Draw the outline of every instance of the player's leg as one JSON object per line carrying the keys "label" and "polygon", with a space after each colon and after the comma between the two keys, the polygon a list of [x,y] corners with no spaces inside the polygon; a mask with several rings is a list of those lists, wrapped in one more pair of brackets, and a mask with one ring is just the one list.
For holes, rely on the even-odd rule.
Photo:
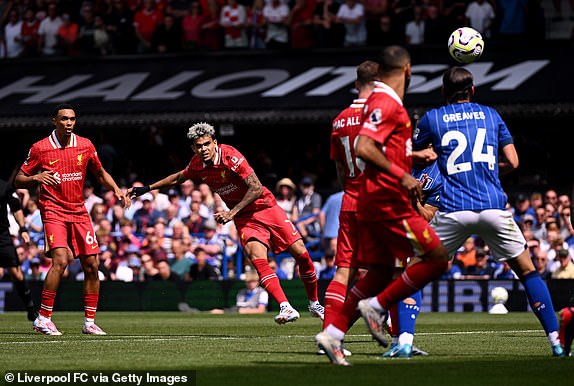
{"label": "player's leg", "polygon": [[84,334],[95,335],[107,335],[99,326],[95,324],[95,318],[98,306],[100,285],[99,272],[99,261],[96,255],[80,255],[79,258],[84,274],[83,300],[85,316],[82,331]]}
{"label": "player's leg", "polygon": [[571,349],[574,336],[574,307],[566,307],[559,311],[560,319],[560,323],[559,338],[563,348],[565,356],[571,356]]}
{"label": "player's leg", "polygon": [[524,288],[531,307],[534,313],[543,327],[550,343],[552,347],[553,356],[564,356],[564,352],[560,344],[558,329],[558,322],[550,294],[548,288],[534,267],[528,250],[526,250],[516,258],[507,260],[508,263],[518,276]]}
{"label": "player's leg", "polygon": [[276,274],[269,265],[267,255],[268,251],[267,247],[256,239],[250,239],[245,244],[243,248],[245,253],[249,258],[253,266],[257,272],[262,286],[280,306],[280,313],[275,317],[275,321],[279,324],[296,321],[299,317],[299,313],[291,306],[280,284],[280,282]]}
{"label": "player's leg", "polygon": [[29,321],[33,321],[37,318],[38,314],[32,299],[32,295],[27,283],[24,278],[24,274],[18,265],[14,267],[9,267],[8,270],[10,277],[19,296],[23,301],[27,311],[27,317]]}
{"label": "player's leg", "polygon": [[318,289],[317,276],[313,262],[305,245],[302,239],[298,239],[288,247],[288,252],[295,258],[299,271],[299,275],[304,285],[308,300],[309,300],[309,310],[312,316],[317,317],[323,320],[324,318],[324,307],[318,302]]}
{"label": "player's leg", "polygon": [[[46,275],[41,296],[41,304],[38,316],[33,323],[33,328],[37,331],[47,335],[62,335],[51,320],[56,295],[61,279],[68,265],[68,261],[70,254],[68,249],[64,247],[56,247],[47,251],[47,255],[52,259],[52,264]],[[51,234],[47,232],[45,234]]]}

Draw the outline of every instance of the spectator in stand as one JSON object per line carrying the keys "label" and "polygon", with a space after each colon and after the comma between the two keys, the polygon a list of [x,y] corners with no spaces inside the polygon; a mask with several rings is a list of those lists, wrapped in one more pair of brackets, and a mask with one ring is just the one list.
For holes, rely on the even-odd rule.
{"label": "spectator in stand", "polygon": [[91,213],[94,204],[101,204],[104,202],[103,198],[99,196],[94,193],[94,186],[90,180],[86,179],[83,190],[83,194],[85,201],[85,206],[88,213]]}
{"label": "spectator in stand", "polygon": [[21,28],[21,34],[20,36],[22,44],[23,50],[20,56],[27,57],[37,57],[39,54],[38,45],[39,47],[39,35],[38,33],[40,25],[40,21],[36,17],[34,10],[31,8],[29,8],[25,11]]}
{"label": "spectator in stand", "polygon": [[199,246],[194,249],[195,262],[190,267],[189,271],[185,277],[185,281],[206,280],[219,280],[219,274],[211,264],[209,264],[207,260],[209,255],[202,247]]}
{"label": "spectator in stand", "polygon": [[466,18],[465,14],[467,6],[467,2],[463,0],[445,0],[442,4],[442,14],[446,23],[447,31],[451,31],[462,26],[466,25]]}
{"label": "spectator in stand", "polygon": [[315,7],[313,19],[314,26],[315,26],[313,35],[314,39],[314,47],[319,48],[335,48],[342,47],[342,44],[345,32],[342,24],[337,22],[336,17],[340,4],[334,0],[317,0]]}
{"label": "spectator in stand", "polygon": [[329,280],[329,281],[333,279],[337,268],[335,264],[335,256],[332,251],[326,253],[323,259],[323,264],[321,264],[321,268],[319,270],[319,280]]}
{"label": "spectator in stand", "polygon": [[267,33],[265,41],[266,47],[271,50],[287,48],[289,43],[289,33],[287,23],[290,11],[289,6],[280,0],[271,0],[263,7],[263,13],[267,27]]}
{"label": "spectator in stand", "polygon": [[491,28],[496,16],[493,6],[486,0],[475,0],[470,2],[465,12],[465,16],[467,21],[467,25],[478,31],[484,38],[488,38],[492,37]]}
{"label": "spectator in stand", "polygon": [[221,263],[222,265],[224,246],[225,248],[224,240],[220,236],[218,230],[218,224],[211,218],[204,223],[204,228],[203,230],[204,236],[199,238],[197,246],[202,248],[208,255],[207,261],[213,266],[218,269],[221,269]]}
{"label": "spectator in stand", "polygon": [[546,251],[539,248],[537,248],[534,254],[533,261],[537,271],[544,280],[551,278],[552,273],[549,269],[549,262]]}
{"label": "spectator in stand", "polygon": [[539,207],[543,206],[543,197],[542,193],[538,192],[532,192],[530,195],[530,206],[535,209],[536,209]]}
{"label": "spectator in stand", "polygon": [[287,22],[289,26],[289,37],[290,47],[296,49],[305,49],[313,47],[313,13],[315,5],[315,0],[295,0],[288,17]]}
{"label": "spectator in stand", "polygon": [[571,248],[574,244],[574,228],[571,221],[571,206],[561,207],[559,215],[559,221],[558,223],[560,227],[560,237],[564,239]]}
{"label": "spectator in stand", "polygon": [[192,265],[194,261],[192,252],[186,250],[186,246],[182,240],[177,240],[177,239],[172,242],[173,257],[170,261],[171,271],[178,275],[181,279],[185,279],[185,274],[189,272]]}
{"label": "spectator in stand", "polygon": [[285,212],[290,220],[294,219],[293,218],[293,213],[296,203],[297,198],[295,193],[296,187],[293,181],[289,178],[283,178],[277,182],[276,187],[276,199],[277,203]]}
{"label": "spectator in stand", "polygon": [[220,16],[220,7],[216,1],[212,0],[208,2],[208,7],[202,7],[202,12],[204,16],[201,26],[201,48],[208,51],[215,51],[220,50],[223,44],[223,34],[221,26],[219,22]]}
{"label": "spectator in stand", "polygon": [[303,177],[300,182],[299,187],[301,193],[296,202],[294,209],[293,218],[296,222],[297,228],[306,242],[319,238],[321,233],[321,229],[320,222],[318,217],[322,206],[322,198],[320,194],[315,191],[315,185],[311,177]]}
{"label": "spectator in stand", "polygon": [[529,198],[527,194],[520,193],[517,197],[515,202],[514,211],[514,218],[515,222],[520,223],[522,222],[523,217],[527,214],[533,217],[537,215],[535,209],[531,206]]}
{"label": "spectator in stand", "polygon": [[498,29],[497,42],[504,43],[512,41],[514,45],[520,45],[527,44],[521,40],[526,34],[526,17],[528,4],[528,0],[497,0],[497,11],[501,16],[500,24]]}
{"label": "spectator in stand", "polygon": [[58,54],[58,31],[62,23],[62,20],[57,12],[57,3],[50,3],[48,6],[47,17],[41,21],[38,32],[39,38],[39,43],[40,51],[42,56],[53,56]]}
{"label": "spectator in stand", "polygon": [[168,14],[163,18],[163,21],[157,25],[156,29],[153,31],[151,43],[153,52],[162,53],[176,53],[182,51],[183,45],[183,35],[180,23],[172,15]]}
{"label": "spectator in stand", "polygon": [[93,6],[89,3],[85,3],[82,7],[80,16],[79,25],[78,42],[77,40],[78,47],[82,55],[100,55],[100,50],[96,46],[95,41],[96,21],[96,17]]}
{"label": "spectator in stand", "polygon": [[451,31],[446,29],[446,22],[444,18],[441,14],[438,6],[433,4],[429,4],[425,9],[425,23],[424,40],[425,44],[443,44],[445,36],[449,36]]}
{"label": "spectator in stand", "polygon": [[204,18],[199,1],[192,1],[189,7],[189,11],[181,18],[181,22],[183,33],[183,45],[184,51],[197,51],[201,46],[201,28]]}
{"label": "spectator in stand", "polygon": [[367,45],[380,47],[381,46],[380,42],[375,39],[380,29],[380,21],[382,16],[388,14],[390,6],[389,1],[385,0],[364,0],[363,2],[365,13],[365,24],[367,32]]}
{"label": "spectator in stand", "polygon": [[191,10],[191,6],[194,2],[200,4],[195,1],[187,0],[169,0],[165,9],[165,15],[171,15],[175,18],[177,22],[181,22],[184,17],[189,14]]}
{"label": "spectator in stand", "polygon": [[463,272],[463,279],[468,280],[488,280],[493,278],[495,271],[495,266],[491,261],[489,256],[483,248],[477,248],[476,253],[475,264],[467,267]]}
{"label": "spectator in stand", "polygon": [[375,35],[371,37],[381,46],[395,45],[397,44],[401,45],[404,44],[405,37],[404,32],[404,28],[402,29],[396,26],[396,25],[392,18],[388,15],[383,15],[379,21],[379,29],[373,32]]}
{"label": "spectator in stand", "polygon": [[343,43],[343,47],[358,47],[365,46],[367,42],[367,32],[365,22],[365,10],[363,4],[355,0],[346,0],[340,7],[337,13],[337,22],[342,23],[345,29],[345,33]]}
{"label": "spectator in stand", "polygon": [[145,253],[142,253],[141,257],[141,261],[143,268],[143,276],[144,280],[151,280],[159,271],[155,266],[155,264],[151,256]]}
{"label": "spectator in stand", "polygon": [[551,275],[552,279],[574,279],[574,263],[569,253],[568,249],[560,249],[557,253],[557,260],[559,264],[557,268],[553,271]]}
{"label": "spectator in stand", "polygon": [[424,43],[425,29],[425,21],[423,17],[423,7],[416,5],[413,9],[413,20],[408,21],[405,27],[405,45],[421,45]]}
{"label": "spectator in stand", "polygon": [[220,24],[223,28],[224,36],[224,47],[228,49],[233,48],[248,48],[247,30],[246,32],[247,14],[245,8],[242,4],[239,4],[237,0],[227,0],[227,4],[222,7],[220,14]]}
{"label": "spectator in stand", "polygon": [[7,58],[15,58],[21,56],[24,49],[23,47],[21,34],[23,22],[20,18],[18,11],[16,9],[12,9],[9,13],[8,21],[6,24],[2,24],[4,35],[2,40],[3,44],[3,55]]}
{"label": "spectator in stand", "polygon": [[29,198],[27,206],[27,214],[25,220],[26,224],[31,240],[35,243],[42,246],[44,245],[44,239],[45,235],[39,207],[37,202],[35,198]]}
{"label": "spectator in stand", "polygon": [[181,279],[176,273],[172,272],[169,263],[167,259],[160,259],[156,264],[156,268],[158,271],[153,277],[152,275],[152,280],[159,281],[181,282]]}
{"label": "spectator in stand", "polygon": [[62,19],[62,23],[58,31],[58,45],[63,55],[71,57],[79,55],[78,45],[79,29],[79,25],[69,17],[71,16],[67,13],[63,13],[61,17]]}
{"label": "spectator in stand", "polygon": [[495,270],[492,278],[494,279],[503,280],[513,280],[518,279],[518,277],[507,262],[506,261],[502,261],[495,266]]}
{"label": "spectator in stand", "polygon": [[326,255],[330,255],[335,256],[337,249],[337,240],[339,228],[339,216],[343,199],[344,191],[342,190],[328,196],[319,214],[319,220],[322,231],[321,234],[323,247]]}
{"label": "spectator in stand", "polygon": [[136,40],[134,26],[134,14],[126,4],[126,0],[113,0],[113,8],[103,16],[106,27],[110,35],[112,50],[114,54],[131,54],[135,53],[136,45]]}
{"label": "spectator in stand", "polygon": [[265,49],[266,47],[265,41],[267,30],[267,28],[263,11],[265,4],[265,0],[253,0],[252,6],[247,9],[247,18],[246,23],[249,42],[249,48],[254,49]]}
{"label": "spectator in stand", "polygon": [[259,278],[256,272],[250,271],[245,274],[245,288],[239,290],[236,296],[236,304],[237,312],[241,314],[261,314],[267,312],[269,296],[266,290],[259,285]]}
{"label": "spectator in stand", "polygon": [[153,34],[159,24],[160,25],[163,21],[164,15],[156,6],[154,0],[143,0],[142,6],[134,15],[134,24],[135,34],[138,42],[137,47],[137,53],[148,53],[152,51],[152,40]]}
{"label": "spectator in stand", "polygon": [[104,20],[101,15],[95,15],[94,20],[94,32],[93,36],[94,44],[94,54],[103,56],[108,55],[112,53],[112,44],[111,40],[110,35],[107,30]]}
{"label": "spectator in stand", "polygon": [[464,241],[461,251],[457,252],[454,258],[454,264],[460,265],[463,271],[467,269],[472,266],[476,265],[476,246],[475,239],[472,235]]}

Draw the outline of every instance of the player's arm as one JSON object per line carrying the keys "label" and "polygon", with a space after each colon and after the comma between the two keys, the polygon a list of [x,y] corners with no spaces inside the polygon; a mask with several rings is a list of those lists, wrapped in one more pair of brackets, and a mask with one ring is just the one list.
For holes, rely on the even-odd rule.
{"label": "player's arm", "polygon": [[60,183],[60,179],[52,173],[54,171],[44,171],[40,173],[31,175],[26,175],[20,170],[16,176],[14,180],[14,186],[17,188],[30,188],[37,184],[47,185],[52,186],[56,185]]}
{"label": "player's arm", "polygon": [[344,164],[340,161],[336,159],[335,163],[337,178],[338,182],[340,183],[341,187],[345,187],[346,179],[346,172]]}
{"label": "player's arm", "polygon": [[188,179],[183,175],[183,171],[179,171],[168,176],[158,181],[146,186],[140,187],[133,187],[127,190],[127,195],[132,199],[140,196],[152,190],[165,188],[174,186],[182,183]]}
{"label": "player's arm", "polygon": [[502,148],[502,156],[498,159],[499,174],[502,175],[507,174],[513,171],[518,168],[519,164],[519,160],[517,152],[515,147],[513,143],[509,143]]}
{"label": "player's arm", "polygon": [[422,190],[419,181],[413,177],[410,173],[402,169],[388,160],[381,150],[379,145],[371,138],[364,135],[360,135],[356,148],[356,156],[360,158],[364,161],[371,164],[379,170],[396,178],[400,183],[402,187],[406,189],[411,200],[422,200]]}
{"label": "player's arm", "polygon": [[102,167],[100,170],[95,173],[96,178],[98,182],[109,190],[113,191],[118,201],[124,204],[125,207],[128,208],[131,206],[131,201],[129,196],[120,189],[110,174]]}
{"label": "player's arm", "polygon": [[228,212],[223,211],[214,214],[214,219],[219,223],[224,224],[230,221],[242,210],[257,199],[263,192],[263,186],[254,171],[248,176],[244,180],[244,181],[248,188],[246,193],[239,203],[232,208]]}
{"label": "player's arm", "polygon": [[8,203],[10,210],[16,221],[19,226],[19,234],[22,239],[25,243],[30,243],[30,237],[26,225],[24,213],[21,204],[20,200],[13,195],[9,198]]}
{"label": "player's arm", "polygon": [[430,222],[439,208],[436,207],[431,205],[426,204],[422,205],[421,204],[420,202],[417,202],[416,209],[421,216],[428,222]]}

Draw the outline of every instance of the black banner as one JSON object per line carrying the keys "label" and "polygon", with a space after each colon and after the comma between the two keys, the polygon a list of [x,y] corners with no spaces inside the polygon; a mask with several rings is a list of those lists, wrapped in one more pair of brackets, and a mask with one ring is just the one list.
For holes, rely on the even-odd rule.
{"label": "black banner", "polygon": [[[26,60],[5,60],[1,62],[0,83],[0,117],[47,117],[58,102],[73,102],[84,115],[104,115],[112,119],[124,119],[126,115],[159,114],[206,114],[220,112],[238,112],[242,114],[261,114],[266,111],[277,112],[272,119],[281,119],[281,113],[335,110],[347,105],[354,96],[355,67],[362,61],[376,58],[377,49],[331,51],[218,53],[175,56],[134,57]],[[570,76],[571,64],[574,60],[574,49],[559,46],[528,50],[509,51],[498,48],[487,48],[480,60],[467,66],[475,76],[476,102],[499,106],[510,106],[506,111],[530,114],[538,110],[544,114],[565,114],[573,100],[574,77]],[[411,48],[413,78],[405,101],[409,108],[435,106],[442,102],[440,91],[442,74],[450,66],[455,64],[444,47]],[[3,120],[2,127],[19,123]]]}

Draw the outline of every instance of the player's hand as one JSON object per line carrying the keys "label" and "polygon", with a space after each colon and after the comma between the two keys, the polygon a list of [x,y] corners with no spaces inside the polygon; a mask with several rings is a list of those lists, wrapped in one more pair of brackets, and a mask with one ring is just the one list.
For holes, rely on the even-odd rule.
{"label": "player's hand", "polygon": [[120,190],[120,191],[115,192],[116,199],[121,203],[124,208],[128,209],[131,205],[131,200],[129,196],[127,194]]}
{"label": "player's hand", "polygon": [[22,240],[25,244],[29,244],[31,239],[28,230],[25,228],[21,228],[19,232],[20,236]]}
{"label": "player's hand", "polygon": [[233,214],[232,216],[231,212],[223,211],[222,212],[218,212],[214,214],[214,218],[217,223],[221,224],[225,224],[233,220]]}
{"label": "player's hand", "polygon": [[411,202],[415,202],[413,200],[422,201],[422,190],[420,182],[415,178],[411,174],[405,173],[401,180],[401,185],[407,190],[409,198]]}
{"label": "player's hand", "polygon": [[138,197],[150,191],[151,189],[149,185],[147,185],[143,187],[133,187],[127,190],[127,196],[131,199]]}
{"label": "player's hand", "polygon": [[60,175],[59,174],[54,172],[55,171],[43,171],[33,177],[35,182],[45,185],[53,186],[61,183]]}
{"label": "player's hand", "polygon": [[415,163],[419,163],[428,164],[437,159],[437,155],[435,151],[430,147],[425,149],[417,151],[413,151],[412,156],[414,164]]}

